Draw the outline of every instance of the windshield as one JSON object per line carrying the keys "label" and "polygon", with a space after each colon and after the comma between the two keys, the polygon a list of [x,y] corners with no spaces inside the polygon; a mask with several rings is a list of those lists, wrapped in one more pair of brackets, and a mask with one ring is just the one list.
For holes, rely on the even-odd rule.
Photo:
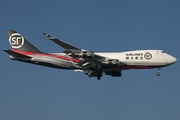
{"label": "windshield", "polygon": [[165,51],[160,52],[163,53],[165,53]]}

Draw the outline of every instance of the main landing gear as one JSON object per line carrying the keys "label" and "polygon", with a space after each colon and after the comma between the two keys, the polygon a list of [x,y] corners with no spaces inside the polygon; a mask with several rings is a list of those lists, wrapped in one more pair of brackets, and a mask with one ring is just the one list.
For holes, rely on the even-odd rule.
{"label": "main landing gear", "polygon": [[162,68],[158,68],[156,75],[159,76],[160,76],[160,69]]}
{"label": "main landing gear", "polygon": [[100,80],[102,76],[102,71],[97,71],[97,79]]}
{"label": "main landing gear", "polygon": [[102,74],[102,71],[89,71],[86,73],[84,73],[90,77],[97,77],[98,80],[100,80],[102,76],[103,72]]}
{"label": "main landing gear", "polygon": [[98,80],[100,80],[103,74],[102,70],[101,69],[101,65],[97,65],[95,72],[95,78],[96,76]]}
{"label": "main landing gear", "polygon": [[97,77],[98,80],[100,80],[103,75],[102,68],[101,70],[101,65],[97,64],[99,65],[96,65],[94,70],[90,70],[86,73],[84,73],[90,77]]}

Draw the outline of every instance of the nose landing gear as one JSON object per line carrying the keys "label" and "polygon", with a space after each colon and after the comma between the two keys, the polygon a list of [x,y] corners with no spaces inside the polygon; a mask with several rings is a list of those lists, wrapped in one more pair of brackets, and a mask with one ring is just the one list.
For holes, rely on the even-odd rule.
{"label": "nose landing gear", "polygon": [[159,76],[160,76],[160,69],[162,68],[158,68],[156,75]]}

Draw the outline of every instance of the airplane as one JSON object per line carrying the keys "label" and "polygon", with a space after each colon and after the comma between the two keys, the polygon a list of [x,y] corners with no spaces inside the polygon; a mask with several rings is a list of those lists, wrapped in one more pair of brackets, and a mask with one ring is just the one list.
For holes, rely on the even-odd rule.
{"label": "airplane", "polygon": [[22,36],[17,32],[14,30],[7,30],[6,33],[8,37],[12,50],[4,49],[3,50],[7,53],[9,54],[10,59],[14,60],[33,64],[50,67],[60,69],[66,69],[73,70],[76,72],[85,72],[85,76],[86,75],[90,77],[96,77],[99,81],[103,74],[112,76],[113,77],[121,77],[122,75],[122,70],[139,69],[147,69],[156,68],[157,70],[157,76],[161,75],[160,74],[160,68],[168,66],[174,64],[177,60],[177,59],[169,54],[162,50],[140,50],[121,52],[101,52],[97,53],[89,50],[82,49],[78,47],[69,44],[65,42],[46,33],[43,33],[45,37],[65,49],[62,53],[46,53],[39,50],[29,42]]}

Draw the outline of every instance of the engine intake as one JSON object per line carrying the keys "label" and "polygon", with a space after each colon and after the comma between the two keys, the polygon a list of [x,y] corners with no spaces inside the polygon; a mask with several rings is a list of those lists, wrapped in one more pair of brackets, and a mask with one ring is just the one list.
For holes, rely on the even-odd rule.
{"label": "engine intake", "polygon": [[94,57],[94,53],[91,51],[81,51],[83,52],[79,53],[78,54],[79,57],[88,58],[93,58]]}
{"label": "engine intake", "polygon": [[102,62],[108,65],[115,66],[119,66],[120,62],[118,59],[110,59],[105,62]]}
{"label": "engine intake", "polygon": [[91,51],[85,51],[70,49],[68,49],[64,51],[64,53],[70,56],[78,57],[85,58],[93,58],[94,57],[94,53]]}

